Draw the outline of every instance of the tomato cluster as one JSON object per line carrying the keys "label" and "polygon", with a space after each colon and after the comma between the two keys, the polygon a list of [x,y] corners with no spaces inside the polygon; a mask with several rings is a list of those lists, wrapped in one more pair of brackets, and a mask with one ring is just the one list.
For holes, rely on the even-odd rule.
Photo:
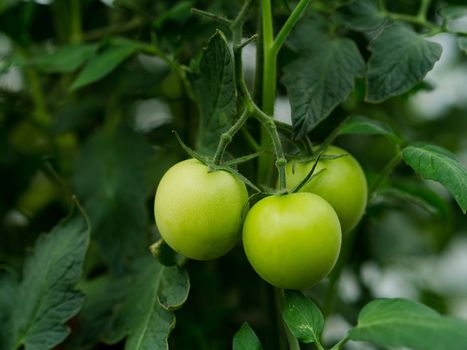
{"label": "tomato cluster", "polygon": [[[277,287],[292,289],[305,289],[323,279],[334,267],[340,252],[342,236],[354,228],[364,213],[367,195],[367,184],[365,176],[358,162],[350,154],[339,148],[331,146],[326,151],[322,160],[317,163],[315,171],[320,172],[296,193],[270,195],[260,200],[244,215],[248,208],[248,194],[245,184],[234,175],[224,170],[210,170],[208,166],[195,159],[186,160],[176,164],[165,173],[157,189],[154,208],[156,223],[162,238],[177,252],[189,258],[199,260],[210,260],[224,255],[242,238],[245,253],[254,270],[265,280]],[[314,165],[314,161],[291,161],[286,165],[287,186],[290,190],[303,180]]]}

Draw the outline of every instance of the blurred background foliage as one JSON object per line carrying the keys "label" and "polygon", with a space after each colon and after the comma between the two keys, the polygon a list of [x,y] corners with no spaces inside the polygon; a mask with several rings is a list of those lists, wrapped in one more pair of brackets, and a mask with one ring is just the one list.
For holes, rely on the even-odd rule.
{"label": "blurred background foliage", "polygon": [[[237,1],[58,0],[46,1],[0,0],[0,268],[20,277],[22,264],[39,234],[50,229],[68,212],[71,194],[75,194],[87,210],[93,225],[92,238],[80,287],[88,294],[85,306],[75,321],[85,320],[92,326],[87,332],[73,331],[65,348],[91,348],[102,342],[112,309],[126,291],[118,281],[131,272],[138,257],[148,255],[148,247],[158,236],[152,214],[153,197],[158,180],[170,165],[186,157],[170,131],[175,129],[190,146],[197,145],[199,112],[192,86],[193,70],[208,39],[221,24],[193,15],[190,10],[192,6],[233,18],[242,4]],[[417,299],[440,311],[467,319],[467,222],[449,194],[434,182],[422,183],[409,167],[400,165],[372,200],[356,235],[354,247],[337,288],[337,295],[326,335],[327,342],[338,339],[355,319],[359,308],[372,298],[401,296]],[[257,332],[266,348],[275,348],[279,326],[275,319],[272,290],[249,268],[241,247],[237,246],[230,254],[213,262],[187,264],[191,282],[190,296],[184,307],[176,313],[178,323],[170,342],[174,349],[225,349],[230,347],[232,334],[246,320]],[[350,112],[388,123],[403,136],[440,145],[457,154],[463,163],[467,164],[467,59],[450,34],[440,34],[431,39],[443,45],[443,56],[422,84],[408,93],[376,105],[364,102],[364,81],[358,81],[357,90],[309,135],[318,143]],[[345,135],[337,142],[353,153],[363,166],[371,182],[395,153],[393,143],[379,136]],[[334,12],[344,1],[313,1],[311,11],[318,11],[336,26],[338,32],[355,40],[365,58],[369,56],[367,36],[347,29]],[[284,86],[280,86],[275,115],[282,120],[290,120],[290,109]],[[255,71],[255,44],[246,47],[244,57],[247,80],[253,83]],[[293,4],[278,0],[273,3],[276,24],[285,20]],[[391,10],[410,13],[416,10],[419,1],[390,1]],[[229,150],[234,155],[246,154],[248,144],[245,133],[238,135]],[[279,74],[295,53],[285,47],[279,58]],[[247,23],[247,34],[256,33],[258,14],[254,12]],[[326,282],[311,291],[313,297],[322,300]],[[251,162],[240,169],[248,178],[255,179]],[[467,17],[460,17],[456,25],[467,34]],[[248,127],[252,135],[258,136],[258,124],[249,120]],[[436,21],[434,9],[429,16]]]}

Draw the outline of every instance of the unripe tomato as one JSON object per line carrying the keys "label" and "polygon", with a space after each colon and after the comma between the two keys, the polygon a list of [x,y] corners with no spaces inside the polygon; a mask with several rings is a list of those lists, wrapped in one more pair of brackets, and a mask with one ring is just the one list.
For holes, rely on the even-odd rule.
{"label": "unripe tomato", "polygon": [[165,173],[160,182],[156,192],[154,207],[155,218],[158,229],[162,237],[172,249],[189,258],[199,260],[210,260],[221,256],[228,252],[236,243],[240,237],[241,228],[243,221],[242,212],[248,201],[248,194],[245,184],[229,172],[221,170],[209,172],[207,166],[194,159],[189,159],[176,164]]}
{"label": "unripe tomato", "polygon": [[[341,158],[320,160],[317,165],[315,172],[316,173],[323,169],[324,171],[301,188],[300,192],[309,192],[317,194],[322,197],[332,205],[338,215],[341,225],[344,234],[352,230],[360,220],[364,213],[367,202],[368,187],[365,175],[361,167],[355,158],[343,149],[330,145],[324,153],[326,155],[334,155],[347,154]],[[308,162],[292,161],[286,165],[286,172],[287,188],[291,189],[300,183],[306,176],[311,169],[314,163],[313,161]]]}
{"label": "unripe tomato", "polygon": [[341,229],[337,215],[330,204],[317,195],[309,193],[295,193],[281,196],[269,196],[256,203],[248,213],[243,226],[243,243],[246,255],[253,268],[264,280],[277,287],[291,289],[303,289],[308,288],[322,279],[330,272],[335,264],[339,254],[341,245]]}

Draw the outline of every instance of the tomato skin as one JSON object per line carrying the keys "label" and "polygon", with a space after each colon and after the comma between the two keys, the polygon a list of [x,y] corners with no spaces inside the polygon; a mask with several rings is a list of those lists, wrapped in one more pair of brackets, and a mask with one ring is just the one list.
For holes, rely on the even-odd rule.
{"label": "tomato skin", "polygon": [[340,252],[342,235],[338,217],[331,205],[319,196],[311,193],[295,193],[281,196],[272,196],[262,199],[253,206],[248,213],[243,226],[243,243],[246,255],[254,270],[265,280],[276,287],[301,290],[310,287],[325,277],[333,268]]}
{"label": "tomato skin", "polygon": [[[324,154],[329,155],[335,155],[346,154],[345,156],[335,159],[320,160],[317,165],[315,172],[316,173],[323,169],[327,169],[309,182],[299,191],[314,193],[322,197],[332,205],[339,217],[344,235],[349,232],[357,225],[364,213],[367,203],[368,187],[365,175],[359,163],[354,157],[344,150],[335,146],[329,146]],[[291,189],[301,182],[306,176],[311,169],[314,163],[313,161],[305,162],[291,161],[286,166],[286,170],[287,188]]]}
{"label": "tomato skin", "polygon": [[176,164],[165,173],[160,182],[156,192],[154,207],[155,218],[158,229],[162,237],[172,249],[189,258],[197,260],[210,260],[221,256],[228,252],[236,243],[239,239],[243,220],[242,214],[248,201],[248,194],[245,184],[233,175],[223,170],[208,172],[208,167],[195,159],[189,159]]}

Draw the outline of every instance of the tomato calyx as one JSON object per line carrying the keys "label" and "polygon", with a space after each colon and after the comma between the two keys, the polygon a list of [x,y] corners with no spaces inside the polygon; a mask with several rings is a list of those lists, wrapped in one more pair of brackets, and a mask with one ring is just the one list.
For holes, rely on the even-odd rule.
{"label": "tomato calyx", "polygon": [[208,167],[208,172],[219,171],[221,170],[226,171],[233,175],[255,191],[260,192],[262,191],[247,178],[238,171],[234,166],[252,159],[258,156],[264,152],[256,152],[252,154],[230,160],[221,164],[216,164],[212,158],[199,154],[184,143],[176,131],[173,130],[173,132],[183,150],[191,157],[198,160],[203,164]]}

